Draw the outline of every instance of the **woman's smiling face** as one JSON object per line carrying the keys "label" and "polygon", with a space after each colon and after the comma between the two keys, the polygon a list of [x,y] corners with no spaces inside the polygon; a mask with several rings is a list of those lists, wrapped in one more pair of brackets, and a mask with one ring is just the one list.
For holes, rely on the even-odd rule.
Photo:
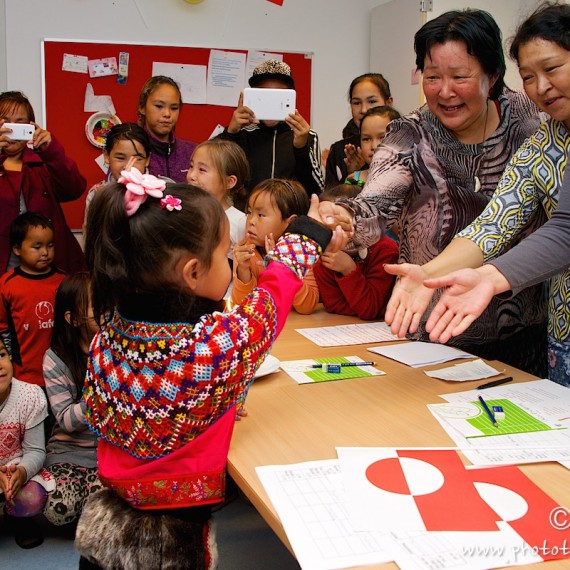
{"label": "woman's smiling face", "polygon": [[448,41],[442,44],[435,44],[426,55],[422,81],[427,104],[430,110],[440,121],[450,131],[463,143],[481,142],[479,139],[484,135],[489,92],[496,79],[488,76],[478,59],[467,52],[466,45],[460,41]]}
{"label": "woman's smiling face", "polygon": [[547,113],[552,117],[563,122],[570,130],[570,52],[556,43],[540,38],[536,38],[520,45],[518,53],[519,72],[523,81],[525,91],[529,97],[539,108]]}

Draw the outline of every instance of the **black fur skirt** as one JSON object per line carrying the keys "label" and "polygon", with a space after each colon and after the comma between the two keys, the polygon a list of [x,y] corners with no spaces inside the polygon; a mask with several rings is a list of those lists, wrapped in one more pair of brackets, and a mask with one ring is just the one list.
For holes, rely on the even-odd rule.
{"label": "black fur skirt", "polygon": [[209,516],[209,509],[188,509],[168,511],[145,511],[135,509],[109,489],[104,489],[90,496],[83,510],[77,526],[75,545],[80,554],[91,563],[107,570],[214,570],[217,565],[217,548],[213,521]]}

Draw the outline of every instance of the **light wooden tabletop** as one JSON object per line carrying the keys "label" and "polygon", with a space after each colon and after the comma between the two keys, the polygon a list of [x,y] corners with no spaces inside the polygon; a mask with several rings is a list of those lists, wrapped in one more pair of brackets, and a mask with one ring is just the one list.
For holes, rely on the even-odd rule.
{"label": "light wooden tabletop", "polygon": [[[355,318],[328,314],[321,307],[315,314],[305,316],[292,312],[282,333],[270,353],[281,360],[356,355],[366,361],[373,360],[378,368],[388,373],[382,376],[306,385],[299,385],[281,371],[256,380],[251,388],[246,401],[247,417],[236,424],[228,460],[229,473],[266,521],[287,547],[291,549],[282,525],[255,471],[255,466],[297,463],[307,461],[336,458],[336,446],[407,447],[424,447],[455,446],[453,442],[430,413],[426,404],[444,402],[438,395],[471,389],[484,381],[462,382],[447,382],[430,378],[420,369],[414,369],[369,352],[366,348],[377,344],[322,348],[302,336],[294,329],[364,322]],[[570,508],[570,471],[556,463],[521,466],[522,471],[560,504]],[[492,360],[491,365],[520,381],[534,379],[530,375]],[[570,561],[547,562],[540,566],[548,569],[569,568]],[[398,568],[393,563],[366,568]]]}

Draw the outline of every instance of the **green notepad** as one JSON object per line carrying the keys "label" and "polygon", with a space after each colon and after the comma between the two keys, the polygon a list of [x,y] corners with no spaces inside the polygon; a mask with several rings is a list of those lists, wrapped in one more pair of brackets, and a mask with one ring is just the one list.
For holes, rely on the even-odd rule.
{"label": "green notepad", "polygon": [[[316,369],[304,372],[304,374],[315,382],[324,382],[336,380],[374,376],[358,366],[351,366],[349,367],[341,367],[341,373],[327,373],[320,369]],[[333,357],[331,358],[318,358],[314,359],[316,363],[327,364],[337,364],[350,362],[346,357]]]}
{"label": "green notepad", "polygon": [[498,427],[494,426],[481,404],[477,399],[471,403],[476,406],[481,410],[481,414],[474,418],[468,418],[466,421],[474,427],[482,432],[480,435],[468,436],[466,437],[479,437],[533,432],[540,431],[548,431],[553,429],[552,427],[539,420],[509,400],[503,399],[497,399],[491,400],[485,399],[490,409],[494,406],[502,406],[506,417],[502,420],[497,420]]}

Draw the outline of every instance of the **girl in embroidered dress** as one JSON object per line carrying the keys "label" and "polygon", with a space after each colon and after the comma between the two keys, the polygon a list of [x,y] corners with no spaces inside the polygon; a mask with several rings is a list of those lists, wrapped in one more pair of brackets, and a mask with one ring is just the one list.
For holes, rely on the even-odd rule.
{"label": "girl in embroidered dress", "polygon": [[[283,325],[303,276],[332,238],[330,249],[342,247],[346,241],[339,227],[334,233],[307,217],[296,218],[266,257],[268,264],[254,291],[228,314],[216,311],[232,277],[227,259],[230,226],[221,204],[203,190],[189,185],[170,185],[134,170],[123,172],[118,184],[104,188],[95,196],[87,222],[86,256],[92,271],[92,292],[95,317],[104,321],[91,346],[83,396],[88,424],[99,436],[97,469],[105,490],[90,496],[83,510],[75,537],[84,567],[176,567],[213,568],[216,563],[215,541],[210,517],[212,505],[223,501],[227,453],[235,419],[256,371]],[[316,212],[318,199],[314,198],[312,212]]]}
{"label": "girl in embroidered dress", "polygon": [[54,323],[51,345],[43,357],[43,372],[50,406],[55,416],[56,422],[47,445],[47,457],[44,465],[55,478],[57,488],[48,498],[43,514],[52,524],[61,525],[73,522],[79,515],[88,496],[101,488],[97,475],[96,456],[97,439],[95,434],[89,430],[85,421],[85,403],[81,401],[81,397],[86,370],[89,345],[98,328],[92,309],[89,291],[89,277],[87,273],[80,273],[66,277],[57,290],[54,309]]}
{"label": "girl in embroidered dress", "polygon": [[13,379],[13,370],[9,355],[4,343],[0,339],[0,508],[4,507],[4,514],[8,521],[5,526],[14,532],[16,543],[23,548],[34,548],[44,542],[40,530],[31,518],[41,512],[46,501],[47,492],[52,491],[54,486],[53,478],[42,468],[45,457],[44,431],[43,422],[47,415],[47,401],[42,390],[39,386]]}

